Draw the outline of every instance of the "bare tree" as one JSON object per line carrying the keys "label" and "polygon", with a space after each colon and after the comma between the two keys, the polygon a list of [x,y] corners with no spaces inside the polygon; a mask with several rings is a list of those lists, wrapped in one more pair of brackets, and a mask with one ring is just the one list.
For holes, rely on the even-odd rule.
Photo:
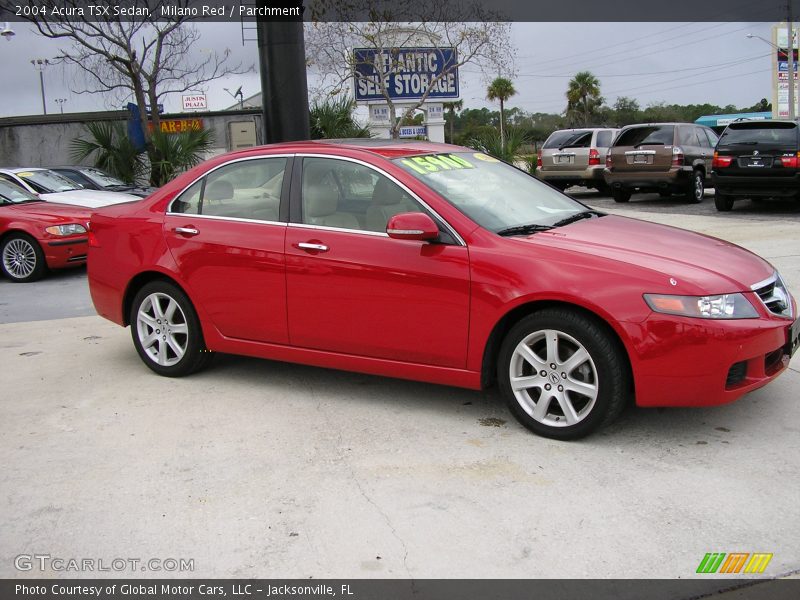
{"label": "bare tree", "polygon": [[[306,25],[306,48],[309,70],[316,75],[317,85],[311,89],[318,96],[347,94],[368,69],[374,74],[369,80],[389,107],[390,136],[397,137],[403,119],[408,118],[428,100],[432,91],[461,67],[468,64],[480,70],[488,83],[491,74],[501,73],[512,77],[515,72],[515,50],[510,39],[510,24],[499,21],[500,15],[485,11],[479,4],[461,0],[438,0],[425,8],[426,21],[418,21],[419,0],[394,0],[389,4],[380,0],[354,0],[328,3],[320,0],[321,6],[312,7],[312,21]],[[401,75],[407,67],[400,49],[405,47],[426,47],[439,51],[449,48],[455,48],[455,58],[430,79],[421,95],[416,100],[396,100],[391,93],[391,83],[395,75]],[[364,48],[374,51],[367,54],[384,58],[370,62],[358,62],[353,48]],[[320,11],[318,20],[314,20],[314,9]],[[398,115],[398,103],[405,107]],[[364,15],[370,15],[370,21],[364,21]]]}
{"label": "bare tree", "polygon": [[[195,51],[200,35],[191,22],[191,16],[164,16],[162,6],[179,8],[189,6],[192,0],[128,0],[126,7],[149,9],[136,19],[109,16],[99,17],[86,10],[85,0],[38,0],[37,4],[48,9],[28,19],[44,37],[65,41],[57,61],[76,68],[83,77],[73,80],[72,91],[76,93],[101,93],[116,101],[123,101],[132,97],[140,112],[140,119],[145,138],[149,141],[148,119],[157,131],[160,124],[157,106],[169,94],[200,90],[209,82],[227,75],[246,72],[254,68],[228,64],[229,49],[223,53]],[[152,145],[147,143],[151,161],[155,164]],[[152,115],[148,118],[146,105],[152,107]]]}

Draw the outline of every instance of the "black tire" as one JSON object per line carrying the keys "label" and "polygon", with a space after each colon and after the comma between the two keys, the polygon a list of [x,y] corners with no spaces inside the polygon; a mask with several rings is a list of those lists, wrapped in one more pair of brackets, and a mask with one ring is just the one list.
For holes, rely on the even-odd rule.
{"label": "black tire", "polygon": [[612,196],[615,202],[620,203],[624,203],[629,202],[632,194],[630,190],[619,188],[613,188],[612,191]]}
{"label": "black tire", "polygon": [[0,266],[4,275],[13,282],[22,283],[32,282],[42,278],[47,271],[46,263],[43,251],[36,240],[27,234],[20,232],[16,232],[9,235],[4,239],[0,248]]}
{"label": "black tire", "polygon": [[732,210],[734,203],[734,199],[732,196],[715,192],[714,200],[717,211],[724,212],[728,212]]}
{"label": "black tire", "polygon": [[[136,295],[133,301],[129,318],[133,343],[142,361],[152,370],[162,376],[175,377],[185,376],[205,368],[213,357],[213,353],[206,349],[199,320],[191,302],[184,292],[175,284],[165,281],[153,281],[142,287]],[[173,301],[177,306],[173,307]]]}
{"label": "black tire", "polygon": [[[520,423],[538,435],[559,440],[578,439],[613,421],[623,409],[629,397],[628,371],[622,346],[599,322],[578,312],[562,308],[543,309],[526,317],[511,329],[504,340],[499,353],[497,372],[499,385],[511,412]],[[530,387],[514,392],[512,384],[512,373],[517,377],[530,377]],[[546,351],[550,334],[558,338],[556,359]],[[570,366],[569,362],[582,347],[589,357]],[[572,406],[574,423],[566,424],[569,419],[563,406]],[[571,386],[592,391],[593,398],[576,390],[566,389]],[[527,348],[530,354],[525,353],[526,359],[517,349]],[[543,413],[536,415],[540,406]],[[547,393],[545,404],[541,404]]]}
{"label": "black tire", "polygon": [[686,200],[691,203],[702,203],[704,196],[704,189],[705,180],[703,172],[698,169],[693,171],[690,185],[686,192]]}

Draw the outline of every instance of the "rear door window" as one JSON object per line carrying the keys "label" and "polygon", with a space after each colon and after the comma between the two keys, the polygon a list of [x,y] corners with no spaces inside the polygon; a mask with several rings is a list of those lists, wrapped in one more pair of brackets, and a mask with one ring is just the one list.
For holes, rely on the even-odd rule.
{"label": "rear door window", "polygon": [[613,140],[613,131],[609,130],[598,131],[597,137],[596,146],[602,148],[606,148],[610,147]]}
{"label": "rear door window", "polygon": [[699,146],[700,142],[697,136],[697,133],[695,128],[691,126],[683,126],[678,128],[677,143],[682,146]]}
{"label": "rear door window", "polygon": [[674,125],[655,125],[651,126],[635,127],[622,132],[614,143],[614,146],[632,146],[657,145],[672,145],[674,137]]}

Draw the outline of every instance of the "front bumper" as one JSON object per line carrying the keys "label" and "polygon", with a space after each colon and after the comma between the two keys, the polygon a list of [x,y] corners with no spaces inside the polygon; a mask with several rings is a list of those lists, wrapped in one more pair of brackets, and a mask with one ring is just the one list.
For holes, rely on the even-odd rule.
{"label": "front bumper", "polygon": [[88,238],[85,234],[81,236],[60,238],[53,237],[38,240],[41,247],[44,253],[47,266],[51,269],[56,269],[74,267],[80,266],[86,263],[88,243]]}
{"label": "front bumper", "polygon": [[715,170],[712,174],[712,183],[716,193],[720,193],[732,196],[765,198],[763,197],[778,197],[783,198],[800,196],[800,173],[786,177],[719,175]]}
{"label": "front bumper", "polygon": [[639,189],[640,191],[681,190],[690,186],[693,169],[690,165],[680,167],[673,167],[666,171],[653,171],[641,170],[623,171],[604,169],[604,179],[609,186],[616,189]]}
{"label": "front bumper", "polygon": [[634,346],[630,354],[635,383],[636,403],[640,406],[708,406],[729,403],[749,392],[765,385],[787,369],[790,358],[788,345],[791,320],[777,317],[720,321],[679,317],[654,313],[641,323],[626,323],[624,326]]}

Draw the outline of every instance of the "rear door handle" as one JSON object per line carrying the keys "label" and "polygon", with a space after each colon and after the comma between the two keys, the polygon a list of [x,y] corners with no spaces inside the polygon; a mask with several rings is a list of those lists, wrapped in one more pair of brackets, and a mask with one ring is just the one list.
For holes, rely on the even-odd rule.
{"label": "rear door handle", "polygon": [[174,230],[177,233],[190,236],[194,236],[199,234],[199,230],[194,228],[188,227],[175,227]]}
{"label": "rear door handle", "polygon": [[329,247],[323,244],[312,243],[306,242],[301,242],[297,244],[298,248],[309,251],[326,252],[329,250]]}

